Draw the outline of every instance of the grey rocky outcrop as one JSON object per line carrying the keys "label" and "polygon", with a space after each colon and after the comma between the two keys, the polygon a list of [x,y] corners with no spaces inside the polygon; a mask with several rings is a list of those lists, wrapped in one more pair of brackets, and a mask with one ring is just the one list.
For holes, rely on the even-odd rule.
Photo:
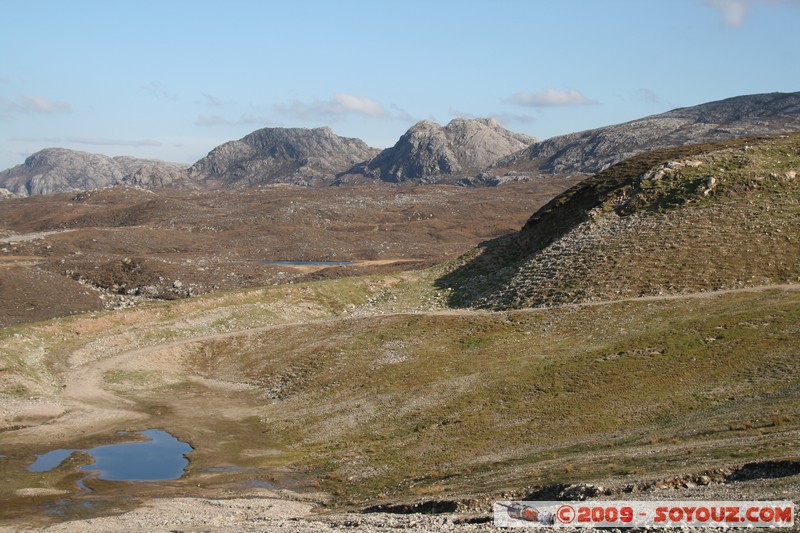
{"label": "grey rocky outcrop", "polygon": [[314,129],[296,128],[266,128],[258,130],[238,140],[225,143],[215,148],[204,158],[195,163],[190,170],[191,177],[211,188],[237,188],[265,184],[281,183],[310,186],[327,185],[335,180],[336,175],[347,170],[357,163],[369,159],[379,152],[359,139],[336,136],[328,126]]}
{"label": "grey rocky outcrop", "polygon": [[473,175],[498,159],[520,150],[537,141],[533,137],[508,131],[493,119],[455,119],[444,127],[432,121],[423,120],[411,127],[393,147],[385,149],[372,159],[354,167],[347,173],[352,176],[362,175],[372,179],[393,183],[410,182],[429,183],[439,181],[443,178],[455,178]]}
{"label": "grey rocky outcrop", "polygon": [[338,184],[409,183],[455,183],[468,186],[495,186],[510,182],[529,181],[553,174],[578,176],[595,173],[636,154],[664,147],[711,142],[746,136],[800,131],[800,92],[747,95],[685,108],[616,125],[561,136],[538,142],[531,136],[510,132],[492,119],[454,119],[446,127],[425,119],[411,127],[393,147],[378,151],[358,139],[336,136],[330,128],[262,128],[238,140],[222,144],[188,169],[175,163],[126,157],[110,157],[60,148],[48,148],[32,155],[22,165],[0,172],[0,198],[85,190],[118,185],[131,185],[146,188],[174,187],[185,188],[238,188],[277,183],[311,186]]}
{"label": "grey rocky outcrop", "polygon": [[69,191],[81,191],[126,184],[147,187],[187,186],[186,166],[175,163],[129,157],[112,157],[61,148],[48,148],[35,153],[26,159],[24,163],[0,172],[0,186],[16,196],[27,196]]}
{"label": "grey rocky outcrop", "polygon": [[497,161],[489,172],[497,174],[510,170],[551,174],[582,173],[595,173],[639,153],[665,147],[719,141],[745,136],[774,134],[800,130],[800,92],[747,95],[675,110],[625,123],[551,138]]}

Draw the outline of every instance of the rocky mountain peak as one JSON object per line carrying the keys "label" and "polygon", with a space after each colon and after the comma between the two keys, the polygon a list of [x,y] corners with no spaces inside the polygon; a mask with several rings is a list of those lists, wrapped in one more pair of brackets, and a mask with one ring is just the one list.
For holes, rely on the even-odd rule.
{"label": "rocky mountain peak", "polygon": [[46,148],[29,156],[23,164],[0,172],[0,186],[19,196],[46,194],[65,191],[87,190],[124,184],[133,184],[143,186],[163,187],[175,185],[186,186],[186,166],[175,163],[129,157],[113,157],[62,148]]}
{"label": "rocky mountain peak", "polygon": [[209,186],[230,187],[234,188],[273,183],[286,183],[302,185],[323,185],[332,182],[337,174],[349,168],[356,163],[370,158],[378,152],[359,139],[339,137],[329,127],[311,128],[266,128],[255,131],[239,140],[226,143],[216,148],[191,167],[190,173],[193,178],[203,181]]}
{"label": "rocky mountain peak", "polygon": [[419,121],[408,130],[393,147],[384,150],[372,159],[350,170],[349,174],[360,174],[373,179],[396,183],[408,181],[431,182],[450,177],[458,177],[479,171],[498,159],[515,152],[535,142],[535,138],[508,131],[493,119],[453,119],[446,127],[429,120]]}

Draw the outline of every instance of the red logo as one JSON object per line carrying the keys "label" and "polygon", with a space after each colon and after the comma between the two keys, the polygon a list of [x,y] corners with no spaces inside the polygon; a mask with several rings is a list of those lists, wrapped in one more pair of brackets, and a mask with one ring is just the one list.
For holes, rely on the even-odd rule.
{"label": "red logo", "polygon": [[568,524],[574,521],[576,513],[573,507],[569,505],[563,505],[558,508],[556,515],[561,523]]}

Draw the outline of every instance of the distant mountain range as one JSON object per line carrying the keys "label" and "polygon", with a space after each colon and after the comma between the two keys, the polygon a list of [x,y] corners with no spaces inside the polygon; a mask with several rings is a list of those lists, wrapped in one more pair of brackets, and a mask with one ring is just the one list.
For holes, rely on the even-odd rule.
{"label": "distant mountain range", "polygon": [[555,174],[593,174],[634,155],[658,148],[725,140],[745,136],[800,131],[800,92],[741,96],[672,111],[621,124],[556,137],[540,142],[532,137],[508,131],[492,119],[455,119],[445,126],[426,120],[412,126],[393,147],[380,151],[357,139],[336,136],[330,128],[264,128],[237,140],[224,143],[192,166],[126,157],[111,157],[52,147],[33,154],[22,165],[0,172],[0,197],[26,196],[64,191],[76,191],[127,184],[148,188],[168,187],[214,189],[238,188],[281,183],[308,186],[385,183],[400,184],[457,183],[464,185],[492,185],[508,181]]}
{"label": "distant mountain range", "polygon": [[741,96],[671,111],[616,125],[555,137],[528,147],[494,163],[489,171],[496,174],[510,171],[555,174],[579,172],[593,174],[639,153],[666,147],[720,141],[751,135],[766,135],[800,130],[800,92],[790,93],[775,93]]}

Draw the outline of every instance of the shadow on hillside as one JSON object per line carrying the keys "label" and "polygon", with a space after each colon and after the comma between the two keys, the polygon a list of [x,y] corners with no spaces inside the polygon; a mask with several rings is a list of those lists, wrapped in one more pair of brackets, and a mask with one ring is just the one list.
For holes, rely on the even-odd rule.
{"label": "shadow on hillside", "polygon": [[458,308],[475,307],[490,307],[487,300],[495,291],[510,281],[519,270],[522,260],[526,256],[518,241],[519,232],[513,232],[481,243],[476,247],[481,251],[476,255],[443,275],[434,282],[437,289],[449,291],[448,304],[452,307]]}

